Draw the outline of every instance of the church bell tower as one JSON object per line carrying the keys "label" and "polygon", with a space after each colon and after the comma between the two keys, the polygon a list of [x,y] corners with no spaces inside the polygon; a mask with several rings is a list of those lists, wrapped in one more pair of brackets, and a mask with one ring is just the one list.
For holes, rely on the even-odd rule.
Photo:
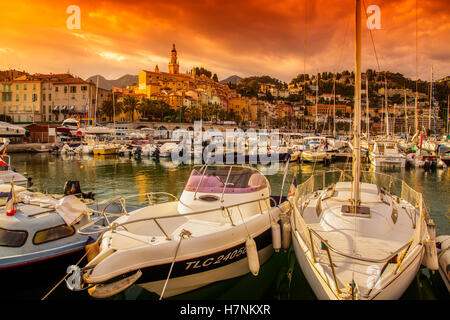
{"label": "church bell tower", "polygon": [[175,44],[173,44],[173,48],[171,51],[171,55],[169,65],[169,73],[172,74],[178,74],[179,72],[179,65],[177,59],[177,52],[175,48]]}

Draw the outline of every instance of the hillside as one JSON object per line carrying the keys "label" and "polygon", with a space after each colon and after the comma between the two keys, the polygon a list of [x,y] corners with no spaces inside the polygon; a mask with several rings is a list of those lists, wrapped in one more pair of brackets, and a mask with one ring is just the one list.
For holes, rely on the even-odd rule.
{"label": "hillside", "polygon": [[114,80],[109,80],[100,75],[94,75],[85,80],[88,81],[92,81],[93,83],[97,83],[97,76],[98,76],[98,81],[99,87],[105,89],[109,90],[114,86],[121,87],[125,87],[134,83],[138,83],[138,76],[136,75],[130,75],[128,74]]}
{"label": "hillside", "polygon": [[227,84],[230,83],[234,84],[239,83],[242,78],[236,75],[231,75],[233,76],[227,77],[227,78],[220,81],[219,83],[223,84]]}

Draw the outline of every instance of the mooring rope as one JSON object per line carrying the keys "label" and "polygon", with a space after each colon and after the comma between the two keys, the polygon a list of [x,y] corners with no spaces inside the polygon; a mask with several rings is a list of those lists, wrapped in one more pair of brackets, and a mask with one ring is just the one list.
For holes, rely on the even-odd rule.
{"label": "mooring rope", "polygon": [[[68,277],[69,273],[65,273],[67,274],[50,290],[41,300],[42,301],[46,299],[63,281]],[[94,247],[90,247],[86,252],[79,260],[76,264],[77,267],[81,262],[87,255],[92,249]],[[102,235],[100,235],[95,242],[99,243],[99,239],[101,239]]]}
{"label": "mooring rope", "polygon": [[161,294],[159,300],[162,300],[164,294],[173,269],[173,268],[178,252],[181,242],[185,237],[190,237],[192,233],[187,230],[183,229],[182,230],[180,233],[180,239],[178,243],[170,269]]}

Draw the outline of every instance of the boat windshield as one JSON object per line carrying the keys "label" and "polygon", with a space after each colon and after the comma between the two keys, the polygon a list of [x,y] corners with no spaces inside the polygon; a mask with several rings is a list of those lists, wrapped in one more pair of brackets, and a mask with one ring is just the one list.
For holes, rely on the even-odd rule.
{"label": "boat windshield", "polygon": [[249,193],[258,191],[267,187],[266,178],[261,173],[249,169],[235,168],[232,169],[224,167],[219,169],[207,169],[205,173],[203,169],[197,170],[193,170],[185,188],[186,191],[196,191],[204,193]]}

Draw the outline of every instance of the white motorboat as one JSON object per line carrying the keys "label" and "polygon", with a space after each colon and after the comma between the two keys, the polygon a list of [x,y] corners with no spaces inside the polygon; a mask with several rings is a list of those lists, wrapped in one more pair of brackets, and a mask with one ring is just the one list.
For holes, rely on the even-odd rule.
{"label": "white motorboat", "polygon": [[435,235],[432,220],[428,217],[422,195],[411,188],[403,181],[381,173],[361,171],[361,151],[360,147],[361,125],[361,0],[356,0],[356,30],[355,111],[353,131],[353,158],[351,175],[343,171],[333,171],[314,174],[296,188],[294,195],[288,197],[294,210],[291,218],[292,242],[299,265],[318,299],[348,300],[399,299],[416,275],[424,257],[427,268],[438,270]]}
{"label": "white motorboat", "polygon": [[406,165],[406,156],[399,152],[397,142],[393,140],[375,140],[373,146],[372,150],[369,154],[369,158],[372,165],[376,167],[380,167],[391,166],[404,168]]}
{"label": "white motorboat", "polygon": [[[279,224],[280,216],[289,210],[289,203],[285,202],[276,207],[270,207],[270,186],[266,177],[254,168],[245,166],[210,166],[206,165],[198,169],[194,169],[179,200],[174,196],[164,193],[141,194],[135,197],[123,197],[112,202],[127,205],[133,198],[141,201],[141,208],[128,212],[124,212],[104,234],[101,242],[99,254],[84,267],[74,272],[70,277],[75,284],[80,280],[82,285],[69,287],[75,291],[90,287],[89,292],[92,296],[99,298],[109,297],[125,289],[134,283],[165,298],[187,292],[214,282],[240,276],[251,272],[256,276],[259,271],[259,266],[266,262],[273,253],[272,233]],[[158,203],[152,202],[159,197],[173,198],[177,201]],[[88,234],[88,228],[80,231]]]}
{"label": "white motorboat", "polygon": [[171,157],[172,153],[173,152],[177,152],[178,148],[178,144],[173,142],[167,142],[169,143],[164,143],[159,149],[159,157]]}
{"label": "white motorboat", "polygon": [[103,126],[97,124],[94,126],[88,126],[81,128],[77,129],[83,134],[81,135],[113,135],[115,132],[115,130],[116,129]]}

